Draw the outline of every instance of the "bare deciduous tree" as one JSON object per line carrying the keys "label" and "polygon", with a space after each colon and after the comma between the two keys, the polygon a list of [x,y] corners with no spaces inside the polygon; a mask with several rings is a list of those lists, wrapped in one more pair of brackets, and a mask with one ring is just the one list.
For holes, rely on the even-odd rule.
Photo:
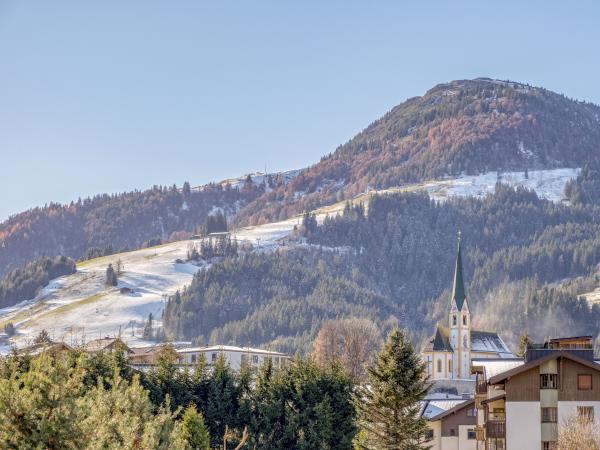
{"label": "bare deciduous tree", "polygon": [[337,320],[331,320],[324,323],[313,344],[313,357],[318,365],[326,365],[336,361],[340,363],[348,375],[357,380],[364,379],[366,375],[365,366],[373,360],[380,348],[382,340],[381,335],[375,323],[368,319],[362,318],[348,318]]}
{"label": "bare deciduous tree", "polygon": [[577,415],[568,417],[561,426],[559,432],[557,450],[600,450],[600,427],[591,419]]}

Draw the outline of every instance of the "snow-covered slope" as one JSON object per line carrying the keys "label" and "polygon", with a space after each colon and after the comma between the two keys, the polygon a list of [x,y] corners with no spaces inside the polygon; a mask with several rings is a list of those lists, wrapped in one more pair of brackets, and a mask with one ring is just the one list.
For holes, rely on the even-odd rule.
{"label": "snow-covered slope", "polygon": [[[149,314],[153,314],[159,325],[166,297],[188,284],[199,267],[188,263],[176,263],[178,259],[185,260],[189,246],[197,244],[194,240],[176,242],[154,247],[95,259],[78,264],[77,273],[53,280],[35,299],[23,302],[10,308],[0,309],[0,329],[10,321],[17,326],[18,333],[12,341],[20,346],[25,345],[44,328],[55,339],[77,344],[106,335],[114,336],[120,332],[123,338],[133,344],[141,343],[142,328]],[[482,175],[440,180],[377,191],[370,191],[356,197],[353,202],[367,204],[373,194],[426,190],[432,197],[443,201],[452,196],[482,196],[493,191],[498,178],[496,171]],[[561,201],[565,183],[577,175],[578,169],[530,171],[527,178],[524,173],[503,173],[500,181],[515,186],[524,186],[536,190],[540,196],[555,201]],[[294,227],[300,225],[302,218],[297,216],[284,221],[234,230],[231,234],[238,242],[252,244],[253,251],[270,251],[285,245],[298,245],[282,239],[293,233]],[[106,267],[111,262],[114,266],[119,258],[124,265],[124,273],[119,279],[119,288],[107,288],[104,284]],[[327,215],[334,215],[343,212],[345,201],[315,210],[317,221],[321,222]],[[121,294],[120,287],[130,287],[134,293]]]}

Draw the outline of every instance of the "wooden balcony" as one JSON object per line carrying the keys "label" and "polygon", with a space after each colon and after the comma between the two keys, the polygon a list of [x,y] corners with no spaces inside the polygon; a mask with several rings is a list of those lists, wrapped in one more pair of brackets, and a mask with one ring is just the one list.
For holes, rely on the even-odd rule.
{"label": "wooden balcony", "polygon": [[476,385],[476,394],[487,394],[488,391],[487,388],[488,387],[486,382],[481,382]]}
{"label": "wooden balcony", "polygon": [[485,433],[487,438],[505,438],[506,430],[505,421],[495,420],[488,420],[485,425]]}

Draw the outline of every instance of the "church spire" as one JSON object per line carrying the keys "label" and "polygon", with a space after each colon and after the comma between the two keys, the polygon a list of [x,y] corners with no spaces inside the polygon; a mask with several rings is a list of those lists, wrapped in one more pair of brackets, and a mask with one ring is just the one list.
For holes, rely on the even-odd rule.
{"label": "church spire", "polygon": [[452,302],[455,303],[458,310],[461,311],[466,298],[463,277],[462,261],[461,252],[461,234],[459,230],[458,237],[458,248],[455,268],[454,281],[452,295]]}

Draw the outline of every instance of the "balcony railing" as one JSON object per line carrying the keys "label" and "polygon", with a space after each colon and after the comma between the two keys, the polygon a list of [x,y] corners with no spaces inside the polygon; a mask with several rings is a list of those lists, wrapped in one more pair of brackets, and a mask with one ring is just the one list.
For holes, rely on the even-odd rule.
{"label": "balcony railing", "polygon": [[491,420],[486,422],[486,438],[504,438],[506,433],[505,421],[495,420]]}

